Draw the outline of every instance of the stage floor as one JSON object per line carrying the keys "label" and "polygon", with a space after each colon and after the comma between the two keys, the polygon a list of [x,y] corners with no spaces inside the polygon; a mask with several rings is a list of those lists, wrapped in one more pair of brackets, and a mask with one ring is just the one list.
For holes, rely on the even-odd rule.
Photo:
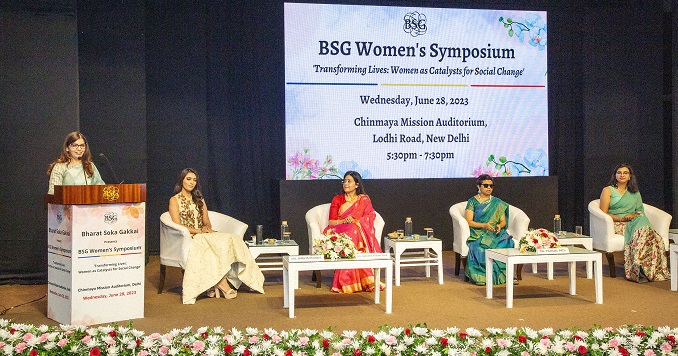
{"label": "stage floor", "polygon": [[[454,275],[454,252],[444,251],[444,284],[439,286],[435,268],[431,273],[431,278],[424,278],[424,267],[404,268],[401,273],[401,286],[393,288],[393,314],[386,314],[382,296],[382,304],[374,305],[372,292],[344,295],[332,293],[328,290],[333,278],[330,272],[323,275],[323,287],[317,290],[309,272],[300,276],[300,288],[296,293],[295,319],[288,319],[288,309],[283,309],[283,291],[282,274],[278,271],[266,271],[265,295],[242,289],[236,299],[199,299],[195,305],[183,305],[180,298],[182,273],[179,269],[169,268],[164,292],[158,295],[159,256],[151,256],[146,269],[145,302],[145,318],[133,320],[133,326],[148,333],[169,331],[173,328],[211,326],[243,329],[247,327],[283,329],[300,328],[343,330],[377,330],[381,325],[406,326],[426,323],[429,328],[466,327],[484,328],[491,327],[571,328],[576,327],[587,329],[596,325],[616,327],[626,324],[639,324],[657,326],[678,326],[678,314],[673,312],[678,301],[678,292],[670,292],[670,281],[639,284],[627,281],[623,277],[609,278],[607,263],[603,267],[603,305],[595,304],[594,280],[585,278],[585,263],[579,263],[577,270],[577,296],[568,295],[567,264],[556,264],[553,281],[546,279],[546,265],[540,265],[540,273],[532,274],[528,265],[523,272],[523,280],[514,290],[514,309],[505,309],[505,286],[494,287],[494,299],[485,299],[485,288],[464,282],[463,277]],[[0,290],[0,310],[44,296],[46,292],[46,285],[1,285]],[[58,324],[46,317],[47,301],[44,297],[37,302],[12,309],[0,318],[9,319],[15,322],[54,325]],[[623,276],[623,267],[617,265],[617,276]],[[621,254],[615,258],[618,262],[624,260]],[[117,324],[127,325],[128,321],[121,321]]]}

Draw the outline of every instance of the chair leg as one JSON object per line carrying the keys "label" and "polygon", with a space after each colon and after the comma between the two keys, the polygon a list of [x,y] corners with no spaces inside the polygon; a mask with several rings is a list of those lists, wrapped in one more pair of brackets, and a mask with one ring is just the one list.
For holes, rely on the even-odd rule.
{"label": "chair leg", "polygon": [[160,267],[160,272],[158,290],[158,294],[161,294],[163,290],[164,286],[165,279],[166,273],[166,266],[161,264]]}
{"label": "chair leg", "polygon": [[606,254],[609,266],[610,277],[612,278],[616,278],[615,264],[614,259],[614,254],[611,252],[606,252]]}
{"label": "chair leg", "polygon": [[459,275],[460,271],[461,260],[461,256],[460,254],[455,252],[455,270],[454,274],[457,276]]}
{"label": "chair leg", "polygon": [[516,277],[518,280],[522,280],[522,270],[524,265],[523,264],[519,264],[515,266],[517,271],[516,273]]}
{"label": "chair leg", "polygon": [[[465,273],[467,270],[467,256],[463,256],[461,259],[462,265]],[[468,276],[464,273],[464,281],[468,282],[470,280]]]}
{"label": "chair leg", "polygon": [[314,270],[313,273],[312,280],[315,280],[316,282],[316,288],[321,288],[322,279],[320,270]]}

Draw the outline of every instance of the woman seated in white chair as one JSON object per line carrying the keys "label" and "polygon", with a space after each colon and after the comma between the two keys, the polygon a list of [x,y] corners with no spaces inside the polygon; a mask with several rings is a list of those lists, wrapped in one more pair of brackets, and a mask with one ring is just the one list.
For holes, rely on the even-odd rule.
{"label": "woman seated in white chair", "polygon": [[233,299],[237,296],[237,290],[243,282],[253,290],[263,293],[264,277],[246,245],[242,239],[232,234],[212,230],[208,214],[208,210],[200,190],[197,172],[191,168],[185,168],[178,177],[174,189],[175,194],[169,201],[169,212],[173,222],[185,226],[189,231],[193,240],[187,257],[182,288],[182,300],[184,304],[194,304],[197,297],[204,292],[210,297]]}
{"label": "woman seated in white chair", "polygon": [[[352,239],[357,250],[361,252],[378,253],[382,252],[378,241],[375,236],[375,224],[376,213],[369,198],[365,193],[362,179],[359,173],[354,171],[347,171],[342,182],[343,193],[335,196],[332,200],[330,208],[328,225],[323,232],[333,230],[338,233],[344,233]],[[375,283],[372,269],[354,269],[352,270],[336,270],[331,291],[341,293],[351,293],[365,291],[373,291]]]}
{"label": "woman seated in white chair", "polygon": [[[511,236],[507,232],[509,204],[492,195],[494,184],[493,178],[486,174],[482,174],[477,179],[478,194],[470,198],[467,203],[465,214],[470,230],[470,236],[467,241],[469,249],[465,272],[470,281],[478,285],[486,285],[486,277],[485,250],[496,248],[510,248],[515,246]],[[495,285],[506,283],[506,266],[504,262],[493,261],[493,274],[491,282]],[[518,284],[516,279],[513,284]]]}
{"label": "woman seated in white chair", "polygon": [[665,249],[663,238],[652,228],[649,220],[644,214],[644,209],[642,200],[635,175],[630,165],[624,163],[617,166],[613,172],[609,185],[603,189],[600,198],[600,209],[611,217],[614,222],[614,229],[616,234],[624,235],[624,261],[625,277],[629,280],[638,282],[667,280],[671,277],[667,265],[667,258],[664,253]]}

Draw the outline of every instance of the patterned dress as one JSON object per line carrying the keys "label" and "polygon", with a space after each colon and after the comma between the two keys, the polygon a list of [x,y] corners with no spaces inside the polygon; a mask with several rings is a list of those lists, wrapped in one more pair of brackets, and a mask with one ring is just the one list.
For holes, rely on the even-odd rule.
{"label": "patterned dress", "polygon": [[639,192],[634,193],[627,191],[623,194],[619,193],[614,187],[609,186],[612,193],[608,213],[620,217],[629,214],[642,213],[629,222],[614,222],[615,233],[623,235],[625,239],[624,256],[625,275],[627,279],[638,282],[659,281],[670,279],[670,273],[668,269],[665,245],[663,239],[652,227],[648,219],[645,215],[641,196]]}
{"label": "patterned dress", "polygon": [[[192,236],[193,240],[188,253],[183,281],[182,292],[183,304],[194,304],[198,296],[218,283],[224,276],[234,288],[238,289],[243,283],[257,292],[264,293],[263,287],[264,277],[243,239],[232,234],[223,232],[196,234]],[[192,200],[179,193],[173,197],[178,200],[180,224],[196,229],[203,228],[203,219],[202,212]]]}

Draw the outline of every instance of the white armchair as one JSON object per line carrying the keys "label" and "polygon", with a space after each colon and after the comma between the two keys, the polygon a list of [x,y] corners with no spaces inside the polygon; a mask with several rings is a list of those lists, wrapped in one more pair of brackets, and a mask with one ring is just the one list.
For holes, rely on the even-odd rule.
{"label": "white armchair", "polygon": [[[470,235],[470,229],[465,217],[465,210],[467,203],[465,200],[464,202],[457,203],[450,207],[449,211],[453,224],[453,250],[455,253],[455,275],[459,275],[460,267],[463,261],[463,268],[466,269],[466,259],[468,252],[467,240]],[[530,220],[528,216],[520,209],[509,204],[508,234],[512,236],[517,247],[520,240],[527,232]]]}
{"label": "white armchair", "polygon": [[[308,242],[309,250],[309,255],[313,253],[313,239],[321,236],[324,229],[328,224],[329,218],[330,203],[329,203],[316,206],[312,208],[306,213],[305,218],[307,225],[309,244]],[[385,223],[379,212],[376,212],[375,225],[375,235],[381,247],[382,244],[382,234]],[[321,275],[320,271],[314,271],[313,278],[316,282],[316,287],[321,288]]]}
{"label": "white armchair", "polygon": [[[613,252],[624,251],[624,236],[614,232],[614,224],[612,218],[600,209],[600,198],[589,202],[588,208],[590,215],[590,235],[592,238],[593,249],[605,252],[609,265],[610,277],[616,278],[614,256]],[[669,229],[672,218],[671,215],[653,206],[647,204],[643,204],[645,213],[653,228],[663,238],[666,250],[669,251]]]}
{"label": "white armchair", "polygon": [[[192,240],[188,229],[184,226],[174,223],[171,218],[169,212],[164,212],[160,218],[160,279],[158,287],[158,294],[162,294],[166,273],[166,266],[184,268]],[[242,238],[247,231],[248,225],[232,217],[213,211],[208,211],[213,230],[221,232],[228,232]]]}

